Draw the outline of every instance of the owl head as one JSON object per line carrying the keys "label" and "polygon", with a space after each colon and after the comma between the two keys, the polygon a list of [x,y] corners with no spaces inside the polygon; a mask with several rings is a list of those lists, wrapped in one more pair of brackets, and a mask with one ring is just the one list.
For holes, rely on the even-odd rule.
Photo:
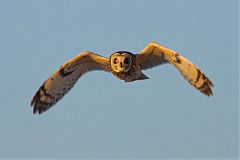
{"label": "owl head", "polygon": [[123,51],[119,51],[114,53],[110,56],[110,62],[112,71],[117,72],[115,73],[128,72],[132,67],[132,58],[133,54],[131,52]]}

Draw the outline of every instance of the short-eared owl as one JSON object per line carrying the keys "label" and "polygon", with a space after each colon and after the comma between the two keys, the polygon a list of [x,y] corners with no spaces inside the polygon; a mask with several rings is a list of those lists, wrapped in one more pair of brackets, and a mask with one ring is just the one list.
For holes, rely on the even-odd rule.
{"label": "short-eared owl", "polygon": [[169,63],[176,67],[187,81],[197,89],[207,96],[213,95],[211,87],[213,86],[212,82],[208,79],[200,69],[195,66],[192,62],[180,55],[174,51],[164,47],[156,43],[151,42],[138,54],[134,54],[130,52],[125,51],[121,51],[115,52],[108,58],[103,57],[94,53],[87,51],[81,53],[72,59],[60,66],[58,70],[53,73],[43,84],[36,93],[32,100],[31,104],[34,108],[32,113],[41,113],[48,110],[52,106],[56,103],[72,88],[80,77],[84,74],[90,71],[97,70],[102,70],[108,72],[112,72],[114,76],[126,82],[131,82],[137,80],[143,80],[148,78],[142,71],[165,63]]}

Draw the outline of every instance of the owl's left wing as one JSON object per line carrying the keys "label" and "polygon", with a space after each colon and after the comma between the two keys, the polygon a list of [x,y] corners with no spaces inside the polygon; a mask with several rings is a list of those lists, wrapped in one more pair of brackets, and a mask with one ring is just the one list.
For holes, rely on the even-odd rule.
{"label": "owl's left wing", "polygon": [[175,52],[175,51],[171,50],[156,43],[152,42],[151,42],[143,49],[141,53],[136,56],[136,62],[141,68],[142,70],[147,69],[160,65],[164,63],[169,63],[176,67],[187,81],[197,89],[206,95],[209,96],[213,94],[212,91],[213,84],[198,67],[194,65],[191,61]]}
{"label": "owl's left wing", "polygon": [[72,59],[65,63],[55,72],[46,80],[36,93],[31,102],[31,106],[34,106],[33,113],[37,113],[38,112],[39,114],[47,110],[56,103],[74,86],[77,81],[84,73],[95,70],[101,70],[109,72],[111,71],[109,61],[109,59],[93,53],[91,52],[86,51],[81,53]]}

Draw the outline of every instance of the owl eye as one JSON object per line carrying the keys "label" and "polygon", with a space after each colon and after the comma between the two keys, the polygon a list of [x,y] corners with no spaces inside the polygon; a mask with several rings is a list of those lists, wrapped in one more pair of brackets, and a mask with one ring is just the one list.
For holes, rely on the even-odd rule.
{"label": "owl eye", "polygon": [[113,62],[115,64],[117,64],[118,61],[116,57]]}
{"label": "owl eye", "polygon": [[124,61],[125,64],[129,64],[129,62],[128,58],[125,58]]}

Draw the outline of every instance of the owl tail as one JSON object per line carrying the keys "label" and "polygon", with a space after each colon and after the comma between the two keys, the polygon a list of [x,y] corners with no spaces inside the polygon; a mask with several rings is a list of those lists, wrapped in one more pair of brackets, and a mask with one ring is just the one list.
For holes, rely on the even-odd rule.
{"label": "owl tail", "polygon": [[191,61],[175,52],[174,52],[171,50],[165,48],[164,50],[167,51],[164,53],[164,57],[168,62],[176,67],[187,81],[197,89],[207,96],[211,96],[213,94],[212,91],[211,87],[213,87],[213,84],[198,67],[194,65]]}
{"label": "owl tail", "polygon": [[136,80],[143,80],[148,79],[150,78],[146,76],[146,75],[142,73]]}
{"label": "owl tail", "polygon": [[141,72],[142,73],[138,76],[137,76],[129,81],[124,80],[126,81],[124,82],[132,82],[138,80],[145,80],[150,78],[148,77],[144,74]]}

